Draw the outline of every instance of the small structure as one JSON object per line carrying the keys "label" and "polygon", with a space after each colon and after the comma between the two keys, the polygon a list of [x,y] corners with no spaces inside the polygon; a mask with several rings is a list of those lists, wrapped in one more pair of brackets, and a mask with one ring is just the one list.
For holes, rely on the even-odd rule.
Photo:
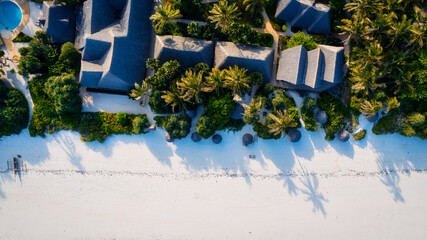
{"label": "small structure", "polygon": [[375,115],[368,118],[366,119],[370,122],[375,122],[379,119],[379,115],[378,111]]}
{"label": "small structure", "polygon": [[318,110],[315,115],[315,121],[321,124],[323,124],[327,122],[327,115],[325,111],[318,109]]}
{"label": "small structure", "polygon": [[290,131],[289,129],[288,135],[287,133],[289,141],[294,143],[299,141],[301,138],[301,132],[297,129],[291,129]]}
{"label": "small structure", "polygon": [[201,138],[197,131],[195,132],[193,132],[191,136],[191,138],[193,142],[197,142],[201,141]]}
{"label": "small structure", "polygon": [[212,138],[213,143],[218,144],[222,142],[222,138],[221,135],[217,134],[215,134]]}
{"label": "small structure", "polygon": [[247,45],[230,42],[217,42],[215,48],[215,54],[214,67],[217,67],[221,69],[227,69],[236,65],[242,67],[247,68],[249,73],[254,72],[259,72],[262,74],[264,81],[270,81],[272,74],[272,69],[274,57],[274,49],[265,47]]}
{"label": "small structure", "polygon": [[198,63],[202,62],[208,64],[209,67],[211,67],[213,62],[214,46],[215,46],[212,41],[208,41],[186,37],[166,35],[164,36],[156,36],[156,41],[155,45],[154,58],[158,59],[162,63],[172,60],[177,60],[181,65],[183,69],[187,68],[192,67]]}
{"label": "small structure", "polygon": [[173,142],[174,140],[174,139],[167,131],[166,133],[165,140],[168,142]]}
{"label": "small structure", "polygon": [[75,25],[76,19],[75,8],[67,5],[64,3],[56,3],[56,1],[43,1],[43,9],[42,16],[39,21],[40,24],[43,30],[52,38],[52,42],[62,44],[66,42],[74,42]]}
{"label": "small structure", "polygon": [[242,138],[242,142],[244,146],[247,146],[253,143],[254,142],[254,138],[253,135],[252,135],[248,133],[244,134]]}
{"label": "small structure", "polygon": [[349,140],[350,136],[350,134],[347,130],[343,130],[338,133],[338,138],[341,142],[345,142]]}
{"label": "small structure", "polygon": [[277,6],[275,17],[278,19],[286,21],[287,27],[301,27],[307,29],[308,32],[322,34],[329,34],[331,31],[331,20],[332,10],[330,6],[323,4],[319,3],[315,3],[315,0],[279,0]]}
{"label": "small structure", "polygon": [[277,80],[272,80],[272,85],[285,88],[300,90],[319,92],[324,91],[337,85],[342,82],[342,73],[344,57],[344,47],[337,47],[321,45],[316,49],[307,52],[304,47],[301,45],[296,47],[281,51],[277,76]]}

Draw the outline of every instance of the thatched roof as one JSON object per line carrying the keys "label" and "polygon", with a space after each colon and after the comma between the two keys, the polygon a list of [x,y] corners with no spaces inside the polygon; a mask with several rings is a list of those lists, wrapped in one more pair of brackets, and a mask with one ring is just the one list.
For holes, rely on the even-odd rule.
{"label": "thatched roof", "polygon": [[297,129],[291,129],[290,131],[289,129],[288,135],[287,133],[289,141],[294,142],[298,142],[301,138],[301,132]]}
{"label": "thatched roof", "polygon": [[254,138],[253,135],[252,135],[248,133],[247,133],[245,134],[244,134],[242,138],[242,142],[244,146],[248,146],[248,145],[253,143],[254,142]]}
{"label": "thatched roof", "polygon": [[222,141],[222,139],[221,135],[217,134],[215,134],[212,138],[213,143],[218,144]]}
{"label": "thatched roof", "polygon": [[221,69],[227,69],[231,66],[232,67],[235,65],[248,69],[248,73],[255,72],[260,72],[263,76],[264,81],[270,81],[271,77],[274,57],[274,52],[273,48],[262,47],[258,46],[253,46],[245,44],[241,44],[229,42],[217,42],[215,48],[215,52],[214,67],[217,67]]}
{"label": "thatched roof", "polygon": [[323,45],[319,45],[319,48],[307,52],[302,46],[299,46],[282,51],[280,55],[277,78],[271,82],[274,86],[292,89],[319,92],[326,90],[337,85],[342,82],[342,77],[343,61],[344,57],[343,52],[343,47],[336,47]]}
{"label": "thatched roof", "polygon": [[168,132],[166,132],[165,139],[167,142],[173,142],[175,139],[171,136],[170,135]]}
{"label": "thatched roof", "polygon": [[41,20],[42,25],[43,25],[42,29],[52,38],[52,43],[58,43],[62,44],[66,42],[74,42],[75,19],[76,19],[75,9],[62,3],[54,4],[54,1],[44,1],[43,4],[43,10]]}
{"label": "thatched roof", "polygon": [[313,0],[279,0],[277,6],[275,17],[285,21],[289,27],[301,27],[306,29],[310,32],[322,34],[326,34],[330,33],[331,29],[330,25],[331,23],[331,18],[332,10],[330,6],[321,3],[317,3]]}
{"label": "thatched roof", "polygon": [[77,41],[81,43],[82,53],[82,61],[80,77],[81,86],[86,87],[126,91],[145,78],[145,66],[143,66],[149,54],[149,49],[151,37],[151,23],[149,19],[152,7],[152,1],[126,0],[87,0],[82,7],[83,10],[79,25],[81,27]]}
{"label": "thatched roof", "polygon": [[350,136],[350,134],[347,130],[343,130],[338,133],[338,138],[341,142],[345,142],[349,140]]}
{"label": "thatched roof", "polygon": [[167,36],[156,36],[155,50],[154,54],[154,58],[158,59],[162,63],[172,60],[176,60],[180,62],[181,66],[185,69],[193,66],[197,64],[202,62],[207,64],[211,67],[213,62],[214,46],[215,46],[213,42],[186,37],[166,35]]}
{"label": "thatched roof", "polygon": [[315,115],[315,121],[321,124],[323,124],[327,122],[327,116],[326,112],[322,110],[318,110],[316,114]]}
{"label": "thatched roof", "polygon": [[200,134],[199,136],[198,132],[193,132],[191,136],[192,141],[195,142],[199,142],[201,139]]}

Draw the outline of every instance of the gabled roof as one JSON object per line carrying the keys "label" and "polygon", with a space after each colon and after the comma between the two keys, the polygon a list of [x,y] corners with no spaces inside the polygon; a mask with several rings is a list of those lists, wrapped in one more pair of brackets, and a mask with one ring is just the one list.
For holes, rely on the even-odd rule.
{"label": "gabled roof", "polygon": [[[143,81],[145,74],[145,63],[149,53],[149,47],[151,36],[151,23],[149,19],[152,7],[152,1],[126,0],[123,9],[119,9],[123,0],[106,0],[104,7],[107,6],[113,9],[114,11],[103,11],[110,14],[103,15],[104,18],[113,17],[113,19],[107,20],[103,19],[101,23],[105,24],[110,21],[114,21],[107,27],[84,37],[85,42],[82,55],[82,64],[80,77],[81,85],[85,87],[119,90],[125,91],[134,86],[134,83]],[[92,6],[88,9],[94,10],[95,15],[97,11],[95,7],[105,0],[88,0],[84,5]],[[92,12],[85,12],[83,19],[93,19],[98,18],[91,16]],[[122,17],[117,19],[118,14]]]}
{"label": "gabled roof", "polygon": [[258,46],[253,46],[244,44],[240,44],[229,42],[217,42],[215,48],[215,54],[214,67],[217,67],[221,69],[232,67],[235,65],[248,69],[248,72],[260,72],[263,76],[264,81],[269,81],[271,78],[271,74],[274,57],[274,52],[273,48],[262,47]]}
{"label": "gabled roof", "polygon": [[281,52],[279,62],[279,67],[277,75],[277,80],[285,81],[294,84],[303,84],[303,77],[305,70],[305,66],[307,59],[307,52],[301,44],[300,46],[294,47]]}
{"label": "gabled roof", "polygon": [[277,5],[275,17],[285,21],[289,27],[301,27],[306,29],[310,32],[322,34],[330,33],[331,29],[330,30],[331,18],[332,10],[330,6],[321,3],[317,3],[313,0],[279,0]]}
{"label": "gabled roof", "polygon": [[323,77],[323,81],[325,81],[331,83],[338,83],[342,82],[342,69],[344,61],[344,48],[342,47],[338,47],[323,45],[322,45],[317,46],[321,49],[324,55],[325,61],[325,65]]}
{"label": "gabled roof", "polygon": [[43,10],[42,17],[44,24],[42,29],[49,35],[51,36],[53,43],[57,43],[74,42],[75,19],[76,19],[75,13],[75,9],[62,3],[58,4],[54,4],[54,2],[50,1],[44,1],[43,4]]}
{"label": "gabled roof", "polygon": [[324,65],[324,56],[320,49],[318,48],[307,52],[307,62],[305,78],[304,84],[309,87],[314,88],[320,87],[321,83]]}
{"label": "gabled roof", "polygon": [[326,90],[342,82],[342,74],[344,54],[343,53],[343,47],[337,47],[321,45],[316,49],[306,52],[302,46],[298,46],[293,48],[282,51],[280,55],[277,78],[271,82],[275,86],[308,91],[316,91],[318,92]]}
{"label": "gabled roof", "polygon": [[154,58],[158,59],[162,63],[166,62],[170,60],[175,60],[179,61],[184,70],[186,68],[192,67],[198,63],[202,62],[207,64],[211,67],[212,66],[214,50],[214,43],[211,41],[207,41],[185,37],[177,36],[165,35],[167,36],[156,36],[156,42],[155,47]]}

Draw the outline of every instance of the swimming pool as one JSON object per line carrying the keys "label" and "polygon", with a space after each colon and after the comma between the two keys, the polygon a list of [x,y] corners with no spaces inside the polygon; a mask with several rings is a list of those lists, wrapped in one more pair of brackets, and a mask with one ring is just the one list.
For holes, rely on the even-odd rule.
{"label": "swimming pool", "polygon": [[12,30],[16,28],[20,25],[22,18],[22,14],[21,10],[18,5],[11,1],[0,1],[0,30]]}

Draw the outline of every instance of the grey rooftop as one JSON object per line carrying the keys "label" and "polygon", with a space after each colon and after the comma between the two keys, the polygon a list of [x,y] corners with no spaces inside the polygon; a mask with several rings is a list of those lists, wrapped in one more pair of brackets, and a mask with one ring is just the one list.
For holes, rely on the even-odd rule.
{"label": "grey rooftop", "polygon": [[76,19],[75,13],[75,9],[62,3],[54,4],[54,1],[44,1],[43,4],[43,10],[42,15],[40,21],[43,29],[47,34],[51,36],[53,43],[57,43],[62,44],[66,42],[74,42],[75,19]]}

